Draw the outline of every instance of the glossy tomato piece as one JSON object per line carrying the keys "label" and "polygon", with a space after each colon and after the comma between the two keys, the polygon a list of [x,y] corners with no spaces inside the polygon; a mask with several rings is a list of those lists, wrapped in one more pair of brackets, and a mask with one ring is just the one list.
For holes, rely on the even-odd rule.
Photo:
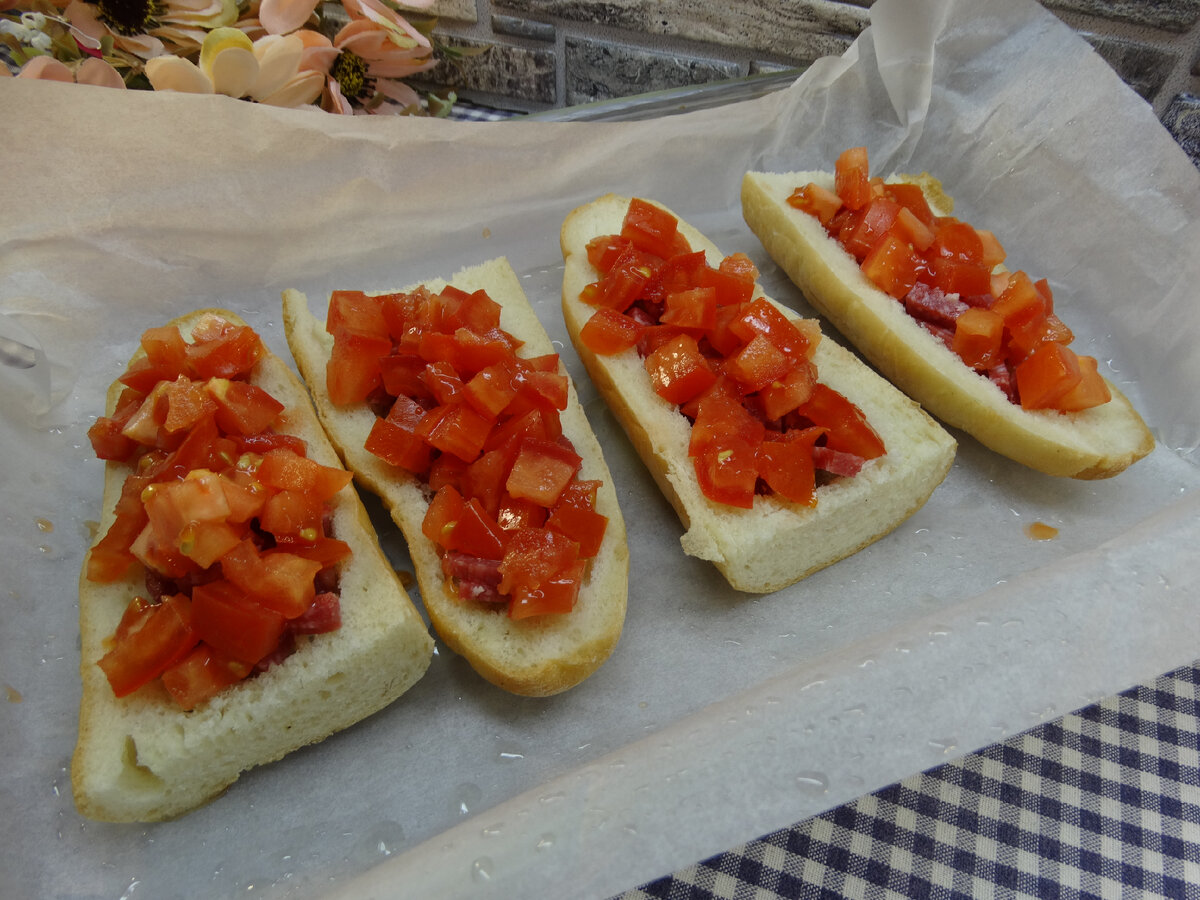
{"label": "glossy tomato piece", "polygon": [[531,527],[512,532],[508,538],[504,556],[499,568],[502,577],[499,586],[500,593],[515,594],[517,589],[530,590],[535,589],[578,562],[578,544],[565,535],[549,529]]}
{"label": "glossy tomato piece", "polygon": [[201,326],[193,331],[194,342],[188,346],[189,365],[197,378],[204,379],[215,377],[234,378],[250,373],[266,350],[259,337],[249,326],[235,326],[212,316],[216,321],[207,326]]}
{"label": "glossy tomato piece", "polygon": [[715,325],[717,304],[717,291],[715,287],[699,287],[668,293],[664,299],[665,308],[661,318],[661,323],[670,325],[696,333],[702,333],[710,329]]}
{"label": "glossy tomato piece", "polygon": [[602,274],[608,272],[619,257],[632,244],[629,240],[619,235],[602,235],[591,239],[585,247],[590,264]]}
{"label": "glossy tomato piece", "polygon": [[952,348],[965,364],[979,371],[984,371],[995,365],[1001,358],[1001,346],[1004,329],[1003,319],[990,309],[978,308],[967,308],[956,318]]}
{"label": "glossy tomato piece", "polygon": [[902,183],[889,183],[884,185],[884,194],[888,196],[907,209],[925,226],[932,231],[936,224],[936,218],[930,208],[923,189],[918,184]]}
{"label": "glossy tomato piece", "polygon": [[183,658],[197,643],[198,638],[192,623],[191,603],[185,595],[179,594],[166,597],[159,604],[151,604],[141,598],[134,598],[120,623],[113,647],[98,662],[117,697],[122,697],[160,676],[169,666]]}
{"label": "glossy tomato piece", "polygon": [[381,358],[391,355],[392,343],[389,337],[370,336],[354,332],[340,331],[336,336],[326,368],[326,389],[331,401],[340,406],[361,402],[374,390],[382,384]]}
{"label": "glossy tomato piece", "polygon": [[258,469],[258,477],[265,484],[281,490],[299,491],[311,495],[318,501],[322,502],[330,499],[351,482],[352,476],[350,472],[336,467],[325,466],[313,460],[287,449],[278,449],[266,452]]}
{"label": "glossy tomato piece", "polygon": [[695,338],[687,334],[681,334],[646,355],[644,366],[650,377],[652,387],[657,394],[673,404],[681,404],[707,390],[716,380],[716,375],[700,350]]}
{"label": "glossy tomato piece", "polygon": [[740,307],[739,312],[729,323],[729,330],[743,341],[748,341],[758,334],[765,336],[774,346],[796,361],[808,358],[819,339],[819,330],[811,320],[802,320],[798,323],[791,320],[769,301],[760,297]]}
{"label": "glossy tomato piece", "polygon": [[758,447],[756,461],[759,475],[773,491],[791,502],[812,506],[816,505],[815,484],[815,467],[813,461],[813,445],[826,432],[821,428],[814,427],[790,432],[781,440],[764,440]]}
{"label": "glossy tomato piece", "polygon": [[784,377],[760,389],[758,395],[765,416],[772,420],[779,419],[791,412],[810,398],[816,381],[816,367],[806,360],[792,366]]}
{"label": "glossy tomato piece", "polygon": [[673,255],[678,227],[678,220],[674,215],[647,201],[637,198],[632,198],[622,224],[620,235],[631,242],[638,249],[666,259]]}
{"label": "glossy tomato piece", "polygon": [[273,427],[285,406],[260,387],[245,381],[214,378],[205,383],[205,390],[217,407],[215,414],[217,424],[226,434],[250,435],[265,431]]}
{"label": "glossy tomato piece", "polygon": [[762,440],[765,430],[763,423],[749,412],[742,403],[739,394],[723,379],[709,391],[699,398],[689,439],[689,455],[694,456],[713,448],[720,450],[730,439],[737,439],[753,445]]}
{"label": "glossy tomato piece", "polygon": [[513,497],[526,499],[546,508],[553,507],[578,470],[582,461],[580,456],[558,443],[526,437],[520,444],[520,448],[509,472],[505,485],[507,491]]}
{"label": "glossy tomato piece", "polygon": [[219,579],[194,587],[192,595],[192,621],[196,632],[204,642],[243,663],[253,665],[273,651],[278,644],[285,625],[284,616],[258,602],[228,580]]}
{"label": "glossy tomato piece", "polygon": [[465,503],[461,494],[453,485],[446,484],[439,488],[427,508],[422,524],[422,532],[426,538],[444,548],[450,546],[453,529],[462,513]]}
{"label": "glossy tomato piece", "polygon": [[917,282],[918,265],[919,260],[911,246],[891,233],[887,233],[875,243],[862,260],[861,267],[863,274],[882,291],[897,299],[903,298]]}
{"label": "glossy tomato piece", "polygon": [[272,494],[264,504],[260,524],[263,529],[278,538],[314,542],[321,534],[324,505],[318,498],[304,491],[284,489]]}
{"label": "glossy tomato piece", "polygon": [[469,405],[464,403],[454,403],[434,408],[424,415],[414,432],[431,446],[445,454],[453,455],[465,463],[470,463],[481,453],[492,428],[492,423]]}
{"label": "glossy tomato piece", "polygon": [[259,603],[289,619],[295,618],[306,611],[315,597],[314,579],[323,566],[321,562],[280,550],[260,551],[252,540],[244,540],[221,557],[221,571],[225,578]]}
{"label": "glossy tomato piece", "polygon": [[813,183],[796,188],[788,198],[788,205],[814,216],[824,225],[828,225],[843,204],[841,198],[834,192]]}
{"label": "glossy tomato piece", "polygon": [[509,616],[514,619],[522,619],[537,615],[562,614],[570,612],[576,603],[586,567],[586,561],[581,560],[574,563],[532,588],[519,588],[514,591],[509,609]]}
{"label": "glossy tomato piece", "polygon": [[991,276],[990,271],[977,262],[948,257],[933,257],[926,263],[927,273],[925,279],[932,285],[947,294],[957,294],[961,296],[971,296],[991,293]]}
{"label": "glossy tomato piece", "polygon": [[502,558],[507,537],[507,533],[502,530],[496,519],[483,508],[478,498],[473,497],[464,503],[450,532],[446,549],[459,551],[479,558],[497,560]]}
{"label": "glossy tomato piece", "polygon": [[781,381],[795,365],[794,361],[780,350],[762,334],[757,334],[737,352],[726,359],[723,366],[724,373],[742,385],[745,393],[755,392]]}
{"label": "glossy tomato piece", "polygon": [[835,164],[835,186],[837,194],[848,209],[859,210],[872,199],[869,180],[869,161],[866,147],[855,147],[842,151]]}
{"label": "glossy tomato piece", "polygon": [[585,559],[595,557],[600,550],[608,521],[607,517],[597,512],[593,509],[560,502],[551,512],[545,526],[554,531],[560,532],[579,544],[579,556]]}
{"label": "glossy tomato piece", "polygon": [[1080,382],[1061,396],[1055,405],[1059,409],[1066,412],[1079,411],[1101,405],[1111,400],[1111,393],[1103,378],[1099,373],[1096,359],[1089,356],[1077,356],[1081,375]]}
{"label": "glossy tomato piece", "polygon": [[226,688],[238,683],[250,675],[253,667],[232,657],[204,643],[200,643],[183,659],[162,674],[162,683],[177,704],[184,710],[191,710],[214,697]]}
{"label": "glossy tomato piece", "polygon": [[827,429],[826,445],[832,449],[848,452],[866,459],[873,459],[883,455],[886,451],[883,443],[860,410],[843,395],[818,381],[809,400],[797,408],[797,413],[817,426]]}
{"label": "glossy tomato piece", "polygon": [[1048,342],[1040,345],[1024,360],[1015,367],[1016,390],[1023,409],[1045,409],[1056,408],[1058,401],[1082,381],[1082,372],[1077,356],[1069,347],[1053,342]]}
{"label": "glossy tomato piece", "polygon": [[728,435],[721,446],[710,444],[693,456],[693,464],[701,490],[708,499],[731,506],[748,509],[752,507],[758,477],[757,456],[757,443]]}
{"label": "glossy tomato piece", "polygon": [[983,245],[979,234],[972,226],[951,217],[947,217],[938,221],[935,231],[935,237],[930,250],[931,256],[942,257],[980,265],[983,258]]}
{"label": "glossy tomato piece", "polygon": [[611,309],[601,308],[591,315],[580,331],[580,339],[587,348],[600,355],[612,355],[635,347],[644,333],[646,326],[629,316]]}
{"label": "glossy tomato piece", "polygon": [[352,332],[357,334],[381,338],[389,335],[388,322],[384,314],[382,301],[378,297],[368,296],[363,291],[337,290],[332,292],[327,312],[326,331],[335,336],[344,331]]}
{"label": "glossy tomato piece", "polygon": [[841,238],[844,248],[862,262],[872,250],[891,230],[899,214],[900,206],[894,201],[886,197],[876,197],[871,200]]}

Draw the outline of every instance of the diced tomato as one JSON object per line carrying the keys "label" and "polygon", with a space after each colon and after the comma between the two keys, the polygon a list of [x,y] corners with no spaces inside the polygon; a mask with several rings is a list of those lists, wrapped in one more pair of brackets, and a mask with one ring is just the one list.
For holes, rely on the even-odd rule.
{"label": "diced tomato", "polygon": [[868,153],[866,147],[855,147],[845,151],[838,157],[835,167],[835,181],[836,193],[849,210],[859,210],[871,200]]}
{"label": "diced tomato", "polygon": [[487,559],[502,559],[507,536],[494,517],[484,510],[478,498],[472,497],[464,503],[450,532],[446,549],[460,551],[469,555]]}
{"label": "diced tomato", "polygon": [[545,528],[525,528],[512,533],[508,539],[504,557],[499,568],[502,577],[499,588],[502,593],[514,593],[515,589],[534,590],[578,561],[578,544],[565,535]]}
{"label": "diced tomato", "polygon": [[1006,253],[1003,247],[992,231],[975,229],[981,245],[981,255],[980,262],[989,272],[997,265],[1003,262],[1006,257]]}
{"label": "diced tomato", "polygon": [[757,334],[739,351],[725,360],[724,370],[727,375],[742,384],[746,393],[756,392],[782,380],[796,364],[790,358],[777,348],[763,334]]}
{"label": "diced tomato", "polygon": [[810,183],[801,187],[796,188],[786,201],[795,208],[814,216],[824,225],[828,225],[836,213],[843,206],[842,199],[835,193],[814,183]]}
{"label": "diced tomato", "polygon": [[933,257],[927,261],[927,280],[934,286],[946,293],[967,296],[989,293],[991,286],[991,276],[989,271],[977,262],[950,257]]}
{"label": "diced tomato", "polygon": [[586,347],[601,355],[611,355],[625,351],[637,345],[645,330],[645,326],[629,316],[611,309],[601,308],[591,315],[580,331],[580,339]]}
{"label": "diced tomato", "polygon": [[217,424],[226,434],[251,435],[266,431],[274,426],[285,406],[263,389],[246,381],[212,378],[205,385],[205,390],[217,407],[215,414]]}
{"label": "diced tomato", "polygon": [[989,309],[979,308],[967,308],[956,319],[952,348],[965,364],[979,371],[985,371],[995,365],[1001,359],[1001,345],[1003,334],[1003,319],[997,314]]}
{"label": "diced tomato", "polygon": [[[389,418],[376,418],[364,443],[364,448],[387,463],[403,468],[417,475],[425,475],[429,470],[432,459],[432,452],[429,444],[415,434],[411,428],[402,427]],[[398,402],[408,398],[398,398]]]}
{"label": "diced tomato", "polygon": [[716,299],[717,293],[715,287],[699,287],[681,291],[677,291],[667,294],[664,299],[665,309],[661,317],[661,322],[698,333],[702,333],[715,325],[717,304]]}
{"label": "diced tomato", "polygon": [[675,244],[678,221],[672,214],[642,199],[634,198],[630,203],[622,225],[620,234],[640,250],[651,253],[663,259],[670,258]]}
{"label": "diced tomato", "polygon": [[362,402],[374,390],[382,384],[381,358],[391,355],[392,343],[388,337],[367,335],[343,330],[336,335],[330,358],[326,367],[326,390],[332,403],[339,406]]}
{"label": "diced tomato", "polygon": [[115,645],[98,661],[117,697],[123,697],[160,676],[168,667],[182,659],[195,645],[198,639],[193,625],[191,603],[185,595],[179,594],[163,598],[161,603],[149,604],[141,598],[135,598],[122,620]]}
{"label": "diced tomato", "polygon": [[509,610],[510,617],[514,619],[523,619],[531,616],[553,614],[564,614],[570,612],[576,603],[586,567],[586,561],[580,560],[532,588],[520,587],[515,590]]}
{"label": "diced tomato", "polygon": [[1079,385],[1082,379],[1082,373],[1078,357],[1069,347],[1053,342],[1047,342],[1038,346],[1031,355],[1016,366],[1015,373],[1017,392],[1022,409],[1041,409],[1054,408],[1060,399]]}
{"label": "diced tomato", "polygon": [[1077,356],[1081,377],[1079,383],[1061,396],[1056,404],[1056,408],[1068,412],[1079,411],[1103,404],[1111,400],[1111,393],[1102,376],[1099,375],[1097,361],[1091,356]]}
{"label": "diced tomato", "polygon": [[360,291],[336,290],[332,292],[327,312],[326,331],[335,336],[346,331],[365,336],[381,338],[389,334],[388,323],[383,311],[383,304],[378,298],[369,296]]}
{"label": "diced tomato", "polygon": [[806,360],[793,366],[781,380],[770,383],[757,392],[767,419],[778,419],[791,412],[810,398],[816,381],[816,367]]}
{"label": "diced tomato", "polygon": [[475,459],[484,447],[493,424],[469,405],[462,403],[455,403],[436,407],[425,414],[414,432],[436,449],[454,456],[467,463]]}
{"label": "diced tomato", "polygon": [[909,211],[924,225],[932,232],[936,223],[936,218],[930,208],[923,189],[917,184],[897,182],[884,185],[884,193]]}
{"label": "diced tomato", "polygon": [[250,675],[252,666],[235,659],[204,643],[200,643],[182,660],[163,673],[162,684],[182,709],[191,710],[214,697],[226,688],[238,683]]}
{"label": "diced tomato", "polygon": [[983,258],[983,245],[979,233],[970,225],[952,218],[944,218],[938,222],[933,243],[930,250],[934,257],[942,257],[980,265]]}
{"label": "diced tomato", "polygon": [[258,602],[289,619],[295,618],[306,611],[315,597],[314,578],[323,567],[322,563],[284,551],[270,550],[261,553],[251,540],[243,540],[221,558],[221,566],[224,577]]}
{"label": "diced tomato", "polygon": [[619,257],[632,244],[628,239],[617,235],[602,235],[594,238],[589,241],[586,248],[587,255],[590,263],[602,274],[608,272]]}
{"label": "diced tomato", "polygon": [[842,243],[846,250],[856,257],[860,262],[864,260],[875,246],[888,234],[894,224],[901,208],[896,202],[886,197],[878,197],[870,200],[869,204],[862,209],[861,214],[851,220],[852,226],[848,228]]}
{"label": "diced tomato", "polygon": [[327,466],[287,449],[277,449],[266,452],[258,471],[258,477],[263,483],[276,488],[304,492],[323,502],[330,499],[351,482],[352,474],[344,469]]}
{"label": "diced tomato", "polygon": [[810,506],[816,506],[815,485],[815,469],[813,461],[813,445],[825,432],[823,428],[814,427],[806,429],[789,431],[782,440],[764,440],[757,449],[756,461],[758,473],[772,490],[789,501]]}
{"label": "diced tomato", "polygon": [[815,337],[819,337],[818,330],[808,331],[788,318],[768,300],[760,297],[740,307],[740,313],[729,321],[728,329],[740,340],[749,341],[757,334],[763,335],[778,349],[795,361],[799,361],[809,357],[816,343]]}
{"label": "diced tomato", "polygon": [[910,245],[889,232],[875,243],[865,256],[861,264],[862,272],[869,280],[886,293],[897,299],[904,297],[917,281],[918,260]]}
{"label": "diced tomato", "polygon": [[564,534],[579,544],[579,554],[581,558],[593,558],[598,554],[605,534],[608,518],[592,509],[560,502],[550,514],[546,522],[547,528]]}
{"label": "diced tomato", "polygon": [[693,457],[694,470],[704,495],[711,500],[735,507],[748,509],[752,507],[758,475],[758,469],[756,460],[757,444],[728,435],[720,447],[710,444]]}
{"label": "diced tomato", "polygon": [[506,489],[513,497],[527,499],[547,508],[553,507],[566,487],[580,467],[582,461],[579,455],[557,443],[531,438],[524,438],[506,481]]}
{"label": "diced tomato", "polygon": [[287,539],[304,540],[314,540],[320,533],[323,514],[323,503],[312,495],[303,491],[283,489],[270,496],[265,503],[260,520],[261,527],[273,535]]}
{"label": "diced tomato", "polygon": [[192,595],[192,621],[196,632],[204,642],[246,664],[253,665],[274,650],[284,630],[285,619],[283,615],[255,601],[245,592],[227,580],[218,580],[195,586]]}
{"label": "diced tomato", "polygon": [[689,456],[696,456],[711,448],[719,449],[725,446],[728,440],[738,439],[754,446],[762,440],[765,430],[763,423],[749,412],[741,402],[739,397],[726,381],[721,381],[701,397],[696,405],[696,410],[689,440]]}
{"label": "diced tomato", "polygon": [[[256,333],[247,326],[234,326],[217,317],[212,317],[213,321],[206,325],[199,326],[193,332],[193,342],[187,345],[189,363],[196,376],[201,379],[216,377],[233,378],[247,374],[252,370],[266,350]],[[195,339],[198,333],[206,339]]]}
{"label": "diced tomato", "polygon": [[935,236],[934,231],[913,213],[911,209],[901,206],[897,214],[892,231],[899,239],[911,245],[915,251],[922,252],[928,250],[933,243]]}
{"label": "diced tomato", "polygon": [[652,387],[659,396],[671,403],[681,404],[703,392],[716,381],[716,376],[708,362],[701,353],[694,337],[682,333],[645,357],[644,365],[650,377]]}
{"label": "diced tomato", "polygon": [[885,454],[886,450],[882,441],[870,425],[861,411],[841,394],[822,383],[817,383],[809,400],[797,409],[797,413],[805,417],[815,425],[827,429],[826,445],[832,449],[853,453],[866,459],[873,459]]}
{"label": "diced tomato", "polygon": [[462,495],[454,486],[447,484],[438,489],[426,510],[422,525],[422,532],[427,539],[447,549],[451,543],[451,536],[465,504]]}

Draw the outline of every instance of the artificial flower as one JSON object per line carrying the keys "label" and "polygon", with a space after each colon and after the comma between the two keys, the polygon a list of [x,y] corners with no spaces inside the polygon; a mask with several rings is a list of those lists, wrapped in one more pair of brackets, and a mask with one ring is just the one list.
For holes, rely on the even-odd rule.
{"label": "artificial flower", "polygon": [[113,66],[103,60],[89,56],[73,68],[48,55],[39,55],[28,61],[15,77],[85,84],[123,89],[126,87],[123,79]]}

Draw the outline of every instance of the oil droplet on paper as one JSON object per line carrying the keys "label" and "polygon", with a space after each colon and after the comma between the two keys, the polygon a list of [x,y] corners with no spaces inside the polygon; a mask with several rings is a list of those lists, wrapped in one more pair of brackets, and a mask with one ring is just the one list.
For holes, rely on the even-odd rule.
{"label": "oil droplet on paper", "polygon": [[1055,539],[1059,533],[1059,529],[1055,527],[1039,521],[1036,521],[1025,526],[1024,531],[1027,536],[1032,539],[1038,541],[1047,541]]}
{"label": "oil droplet on paper", "polygon": [[50,520],[40,517],[35,520],[36,528],[43,533],[52,533],[54,530],[54,525]]}
{"label": "oil droplet on paper", "polygon": [[817,794],[826,794],[829,784],[827,776],[823,773],[814,771],[803,772],[796,776],[796,782],[799,787],[808,793]]}
{"label": "oil droplet on paper", "polygon": [[487,857],[481,857],[474,860],[471,865],[471,874],[472,878],[475,882],[482,883],[490,881],[492,876],[493,861]]}
{"label": "oil droplet on paper", "polygon": [[485,227],[482,232],[482,238],[487,239],[491,237],[492,233],[490,228]]}
{"label": "oil droplet on paper", "polygon": [[549,831],[541,835],[534,848],[540,851],[549,849],[555,844],[555,835]]}
{"label": "oil droplet on paper", "polygon": [[928,743],[932,747],[940,751],[944,754],[948,754],[956,748],[958,739],[951,737],[946,738],[930,739]]}
{"label": "oil droplet on paper", "polygon": [[21,703],[23,700],[23,696],[17,689],[6,683],[4,686],[7,698],[10,703]]}

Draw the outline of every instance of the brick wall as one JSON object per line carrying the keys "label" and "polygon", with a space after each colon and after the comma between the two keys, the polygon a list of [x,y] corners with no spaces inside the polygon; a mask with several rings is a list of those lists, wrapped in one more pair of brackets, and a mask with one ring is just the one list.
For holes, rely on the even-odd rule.
{"label": "brick wall", "polygon": [[[488,51],[457,66],[447,62],[432,73],[430,85],[451,85],[463,99],[507,110],[531,112],[805,66],[821,56],[841,53],[869,22],[870,0],[760,0],[754,3],[731,3],[724,0],[435,0],[439,39],[452,46],[489,46]],[[1042,0],[1046,6],[1085,37],[1112,66],[1148,102],[1200,166],[1200,0]]]}

